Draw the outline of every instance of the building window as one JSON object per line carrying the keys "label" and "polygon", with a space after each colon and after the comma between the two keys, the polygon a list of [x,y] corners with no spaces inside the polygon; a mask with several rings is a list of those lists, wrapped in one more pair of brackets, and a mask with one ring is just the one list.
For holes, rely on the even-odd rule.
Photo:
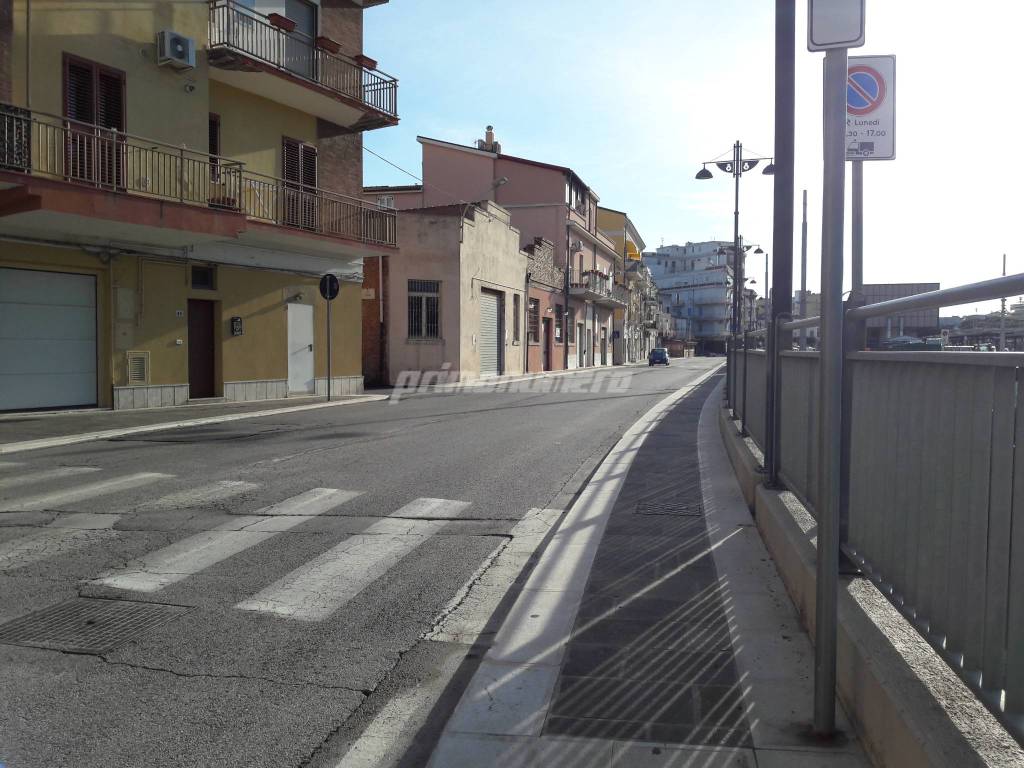
{"label": "building window", "polygon": [[193,265],[191,268],[191,288],[195,290],[216,290],[216,270],[214,266],[207,266]]}
{"label": "building window", "polygon": [[520,324],[521,302],[521,298],[519,294],[513,294],[513,340],[515,343],[519,343],[521,339]]}
{"label": "building window", "polygon": [[313,230],[318,230],[320,204],[317,192],[318,168],[317,147],[294,139],[284,138],[282,142],[282,175],[285,182],[283,193],[284,222],[288,225]]}
{"label": "building window", "polygon": [[528,341],[532,343],[539,343],[539,329],[540,323],[539,300],[535,299],[529,299],[528,310]]}
{"label": "building window", "polygon": [[572,175],[567,185],[567,202],[571,207],[582,215],[586,216],[588,212],[588,198],[587,189],[580,179]]}
{"label": "building window", "polygon": [[221,128],[219,115],[213,113],[209,113],[208,120],[208,140],[210,159],[210,180],[214,182],[220,182],[219,161],[219,156],[222,154],[221,149]]}
{"label": "building window", "polygon": [[563,306],[559,304],[555,304],[555,341],[561,343],[563,331],[564,313]]}
{"label": "building window", "polygon": [[[116,132],[125,132],[125,73],[87,60],[64,54],[63,75],[64,116],[72,121],[65,139],[65,174],[70,180],[96,182],[121,189],[124,185],[124,151],[120,140],[116,138]],[[96,125],[99,130],[89,127]]]}
{"label": "building window", "polygon": [[428,280],[408,280],[407,288],[408,292],[408,337],[412,339],[440,339],[440,315],[439,311],[440,291],[440,281]]}
{"label": "building window", "polygon": [[395,207],[394,194],[382,194],[377,196],[377,206],[382,209],[394,209]]}
{"label": "building window", "polygon": [[576,324],[575,323],[575,308],[570,307],[567,312],[566,342],[569,344],[573,344],[576,340],[575,331]]}

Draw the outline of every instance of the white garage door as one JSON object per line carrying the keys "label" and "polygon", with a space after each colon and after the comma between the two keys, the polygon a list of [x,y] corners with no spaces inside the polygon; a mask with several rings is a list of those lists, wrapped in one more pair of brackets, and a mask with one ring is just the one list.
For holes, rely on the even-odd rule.
{"label": "white garage door", "polygon": [[497,293],[483,290],[480,297],[480,372],[482,376],[497,375],[501,373],[501,346],[499,342],[500,325],[499,314],[500,301]]}
{"label": "white garage door", "polygon": [[97,387],[96,310],[96,286],[94,276],[30,270],[0,268],[0,410],[96,405]]}

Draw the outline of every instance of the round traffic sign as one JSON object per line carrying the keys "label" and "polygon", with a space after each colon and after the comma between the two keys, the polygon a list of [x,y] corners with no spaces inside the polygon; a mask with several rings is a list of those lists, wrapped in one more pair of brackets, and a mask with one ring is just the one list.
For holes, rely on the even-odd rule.
{"label": "round traffic sign", "polygon": [[849,68],[847,82],[847,110],[849,114],[860,116],[869,114],[878,108],[884,101],[886,94],[885,80],[877,70],[868,66],[858,65]]}
{"label": "round traffic sign", "polygon": [[320,293],[323,298],[328,301],[334,300],[338,295],[340,291],[340,281],[336,275],[328,273],[321,278],[319,286]]}

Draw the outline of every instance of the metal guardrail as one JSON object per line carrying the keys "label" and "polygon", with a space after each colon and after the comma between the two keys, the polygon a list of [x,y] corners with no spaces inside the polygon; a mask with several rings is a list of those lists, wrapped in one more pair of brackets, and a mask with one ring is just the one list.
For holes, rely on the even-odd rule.
{"label": "metal guardrail", "polygon": [[[1024,743],[1024,354],[989,352],[862,352],[864,321],[893,313],[995,299],[1024,292],[1024,273],[845,310],[841,434],[821,438],[842,440],[839,514],[842,549],[917,628],[1018,740]],[[770,484],[784,483],[818,516],[821,488],[820,405],[820,354],[781,348],[787,332],[820,325],[820,317],[792,320],[781,318],[772,330],[768,355],[734,347],[732,365],[740,391],[730,399],[763,452]],[[763,413],[764,433],[753,424],[754,408]],[[768,361],[768,374],[755,373],[756,359]],[[754,393],[775,393],[755,402]]]}
{"label": "metal guardrail", "polygon": [[384,245],[396,245],[396,212],[355,198],[249,171],[242,162],[55,116],[0,104],[0,170],[10,170],[113,192],[242,213],[252,219],[331,236]]}
{"label": "metal guardrail", "polygon": [[356,100],[373,109],[392,117],[397,117],[397,80],[381,72],[364,67],[348,57],[330,52],[316,46],[312,39],[296,32],[289,32],[270,23],[266,17],[234,0],[210,0],[209,44],[211,49],[230,49],[294,76],[302,78],[336,93]]}

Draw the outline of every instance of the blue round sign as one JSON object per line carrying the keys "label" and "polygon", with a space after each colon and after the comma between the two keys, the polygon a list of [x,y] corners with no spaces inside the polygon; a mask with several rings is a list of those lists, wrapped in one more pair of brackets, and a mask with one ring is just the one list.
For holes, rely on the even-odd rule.
{"label": "blue round sign", "polygon": [[885,99],[886,91],[884,78],[877,70],[866,66],[849,67],[847,83],[847,110],[850,115],[866,115],[878,108]]}

